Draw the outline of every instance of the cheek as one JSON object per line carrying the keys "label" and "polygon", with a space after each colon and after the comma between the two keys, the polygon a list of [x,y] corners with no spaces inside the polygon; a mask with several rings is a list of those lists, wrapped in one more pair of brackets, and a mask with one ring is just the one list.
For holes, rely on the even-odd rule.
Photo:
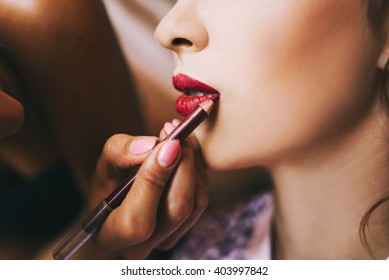
{"label": "cheek", "polygon": [[300,90],[296,91],[290,88],[281,88],[278,83],[277,86],[262,87],[256,95],[248,96],[247,91],[241,92],[242,98],[222,98],[214,119],[208,122],[208,129],[201,129],[197,135],[202,146],[205,160],[212,169],[222,170],[247,167],[258,165],[270,165],[277,161],[283,160],[298,153],[304,153],[316,147],[328,144],[337,134],[341,134],[348,128],[352,127],[356,120],[355,114],[360,114],[362,109],[348,101],[354,97],[341,93],[335,93],[329,94],[321,91],[309,90]]}
{"label": "cheek", "polygon": [[[246,22],[249,28],[243,29],[231,27],[222,37],[218,37],[214,44],[220,48],[208,49],[208,56],[213,58],[213,76],[221,82],[222,99],[213,130],[201,130],[198,135],[204,146],[204,157],[211,167],[218,169],[224,169],[254,165],[276,160],[311,146],[321,144],[336,134],[353,125],[356,120],[356,115],[362,115],[367,100],[364,74],[372,64],[368,57],[362,62],[366,48],[365,26],[356,4],[349,5],[350,1],[319,1],[306,10],[300,5],[305,1],[295,1],[296,6],[273,6],[276,17],[263,15],[255,24]],[[350,11],[350,5],[356,11]],[[216,62],[213,57],[219,57]]]}

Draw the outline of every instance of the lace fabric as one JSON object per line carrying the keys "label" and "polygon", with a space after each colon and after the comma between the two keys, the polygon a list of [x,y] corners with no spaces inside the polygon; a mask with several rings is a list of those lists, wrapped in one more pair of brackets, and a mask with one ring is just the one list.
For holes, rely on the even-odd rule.
{"label": "lace fabric", "polygon": [[208,260],[232,260],[255,259],[271,259],[271,224],[273,213],[273,199],[271,193],[267,193],[256,196],[246,203],[241,203],[230,209],[225,209],[208,215],[197,224],[177,246],[172,253],[171,259]]}

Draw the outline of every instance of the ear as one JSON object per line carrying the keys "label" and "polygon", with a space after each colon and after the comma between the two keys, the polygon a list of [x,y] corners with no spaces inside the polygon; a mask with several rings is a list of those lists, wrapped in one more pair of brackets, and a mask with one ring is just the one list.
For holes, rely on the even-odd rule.
{"label": "ear", "polygon": [[382,25],[382,29],[381,36],[383,44],[383,49],[378,59],[377,63],[377,67],[380,69],[385,71],[389,69],[389,5],[386,1],[381,8],[383,9],[383,16],[384,14]]}
{"label": "ear", "polygon": [[382,70],[385,71],[389,68],[389,46],[387,46],[382,52],[377,62],[377,67]]}

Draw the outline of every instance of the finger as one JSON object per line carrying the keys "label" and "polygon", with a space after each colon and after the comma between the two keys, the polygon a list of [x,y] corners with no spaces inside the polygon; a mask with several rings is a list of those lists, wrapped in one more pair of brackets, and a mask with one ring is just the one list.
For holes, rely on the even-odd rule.
{"label": "finger", "polygon": [[155,137],[150,137],[142,136],[138,137],[122,134],[117,134],[108,139],[99,158],[90,184],[94,188],[88,190],[89,192],[88,199],[90,207],[93,208],[123,180],[127,175],[129,171],[128,168],[141,163],[149,152],[156,144],[158,139]]}
{"label": "finger", "polygon": [[177,126],[182,122],[178,119],[174,118],[172,121],[172,124],[175,126]]}
{"label": "finger", "polygon": [[159,220],[162,227],[158,228],[158,234],[163,235],[171,234],[173,232],[181,225],[185,222],[190,215],[192,211],[195,198],[195,174],[194,157],[192,149],[187,143],[182,143],[182,153],[180,163],[177,167],[174,175],[171,180],[162,202],[161,205]]}
{"label": "finger", "polygon": [[170,134],[176,127],[176,126],[169,122],[165,122],[163,129],[161,129],[160,134],[160,139],[162,140],[166,138],[168,134]]}
{"label": "finger", "polygon": [[159,140],[155,137],[140,136],[138,137],[122,134],[117,134],[108,139],[104,146],[103,150],[96,166],[95,177],[103,182],[105,181],[114,179],[119,180],[118,172],[125,170],[133,166],[141,164],[147,155],[153,148]]}
{"label": "finger", "polygon": [[[196,185],[194,189],[194,194],[192,210],[189,217],[187,219],[179,228],[166,239],[158,245],[158,249],[167,250],[171,249],[175,244],[198,220],[207,207],[209,202],[209,184],[208,175],[204,172],[205,169],[202,163],[196,163],[195,159],[195,179]],[[196,155],[194,151],[193,154],[194,158],[196,158]]]}
{"label": "finger", "polygon": [[106,142],[101,155],[102,162],[122,169],[126,169],[132,166],[140,164],[144,159],[146,154],[152,150],[156,144],[158,139],[156,137],[146,136],[140,136],[136,137],[128,135],[122,134],[117,134],[108,139],[108,141]]}
{"label": "finger", "polygon": [[194,153],[194,157],[196,170],[201,175],[197,178],[201,179],[207,186],[209,184],[208,173],[207,175],[206,166],[204,160],[202,156],[201,147],[197,139],[194,135],[189,135],[185,142],[188,142],[190,146],[191,146]]}
{"label": "finger", "polygon": [[134,184],[121,205],[113,211],[104,224],[99,234],[99,244],[113,248],[117,248],[130,245],[141,242],[149,238],[153,234],[157,218],[157,212],[160,199],[163,191],[179,159],[181,151],[180,144],[176,139],[171,141],[167,141],[158,146],[151,153],[146,159],[138,171]]}
{"label": "finger", "polygon": [[156,228],[152,236],[146,241],[140,244],[135,245],[128,249],[121,251],[123,256],[128,259],[139,259],[144,258],[160,243],[174,233],[184,224],[191,215],[193,211],[193,206],[195,199],[195,180],[194,157],[191,147],[187,143],[182,146],[182,151],[180,163],[177,167],[160,203]]}
{"label": "finger", "polygon": [[206,209],[209,203],[209,190],[208,185],[204,184],[199,185],[201,186],[196,187],[195,192],[195,199],[191,214],[187,220],[173,233],[167,238],[160,243],[156,248],[162,250],[170,250],[197,222]]}

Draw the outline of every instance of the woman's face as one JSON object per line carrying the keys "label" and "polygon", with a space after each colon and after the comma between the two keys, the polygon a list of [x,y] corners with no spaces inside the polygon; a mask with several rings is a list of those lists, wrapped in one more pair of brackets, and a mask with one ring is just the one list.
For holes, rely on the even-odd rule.
{"label": "woman's face", "polygon": [[373,43],[373,35],[368,27],[361,1],[352,0],[246,0],[179,0],[176,5],[162,21],[156,31],[156,38],[165,47],[174,51],[178,59],[174,75],[185,74],[210,86],[220,92],[220,102],[212,117],[195,132],[202,146],[204,158],[210,167],[216,169],[225,169],[258,165],[269,165],[330,144],[335,137],[347,132],[363,118],[377,97],[375,88],[376,62],[379,50]]}

